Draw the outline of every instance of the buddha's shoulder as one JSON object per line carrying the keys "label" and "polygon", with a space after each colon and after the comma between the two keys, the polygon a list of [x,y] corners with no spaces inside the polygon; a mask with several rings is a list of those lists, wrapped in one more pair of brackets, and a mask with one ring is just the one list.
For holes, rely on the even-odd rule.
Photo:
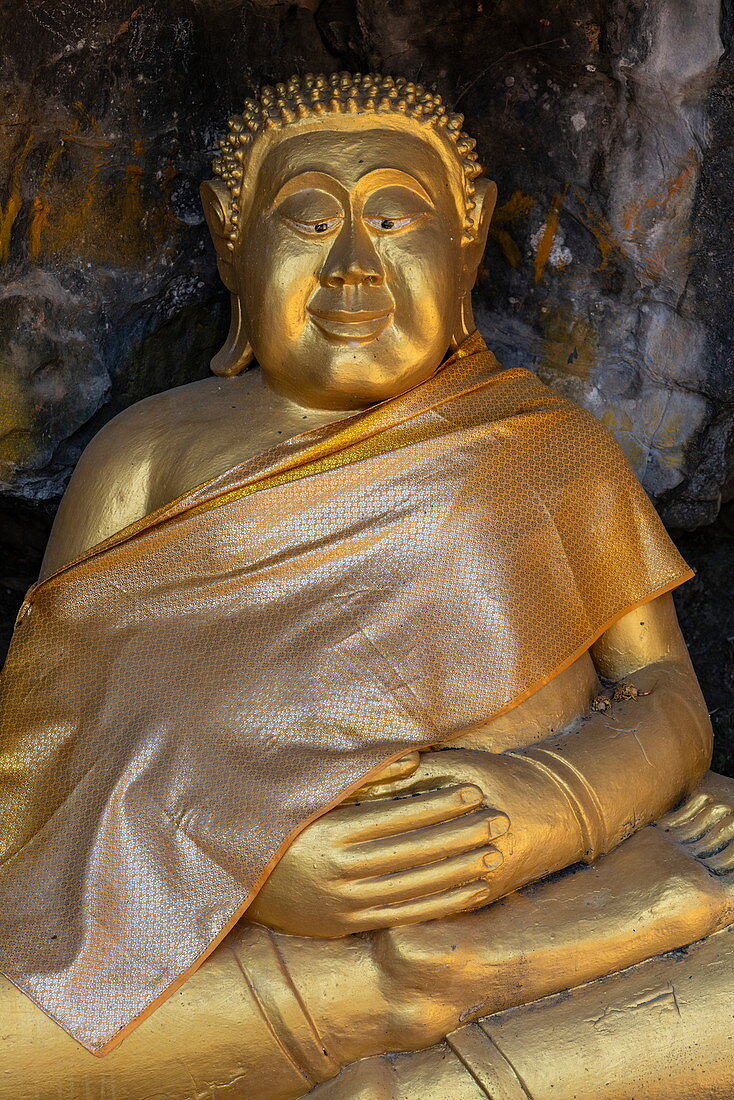
{"label": "buddha's shoulder", "polygon": [[122,410],[93,437],[80,461],[78,474],[89,468],[97,476],[114,483],[120,475],[126,482],[154,471],[162,465],[170,467],[194,447],[198,450],[220,443],[231,427],[232,434],[244,422],[259,420],[258,384],[242,379],[223,379],[212,377],[185,384],[147,397]]}
{"label": "buddha's shoulder", "polygon": [[80,458],[58,512],[44,563],[44,576],[72,558],[219,471],[217,467],[228,460],[228,448],[232,454],[242,421],[251,419],[251,404],[257,408],[252,382],[237,385],[243,380],[211,378],[187,384],[143,399],[118,414],[93,437]]}
{"label": "buddha's shoulder", "polygon": [[152,509],[164,501],[158,498],[170,490],[160,483],[162,477],[173,482],[170,493],[174,496],[190,487],[188,480],[195,477],[197,466],[203,466],[201,480],[206,478],[210,453],[236,434],[236,426],[257,417],[257,401],[253,399],[253,386],[236,379],[220,379],[212,377],[176,387],[142,399],[117,414],[94,436],[83,453],[75,471],[71,487],[76,492],[99,488],[118,497],[145,497],[145,508]]}
{"label": "buddha's shoulder", "polygon": [[211,377],[175,387],[147,397],[131,405],[112,418],[94,437],[90,446],[97,447],[117,444],[125,449],[132,439],[145,439],[148,443],[160,436],[167,438],[187,432],[193,423],[203,425],[208,421],[221,420],[222,415],[232,408],[233,401],[239,405],[250,397],[251,386],[243,385],[240,380]]}
{"label": "buddha's shoulder", "polygon": [[500,416],[516,422],[518,434],[534,434],[553,445],[565,439],[578,448],[604,452],[611,450],[616,453],[620,451],[614,435],[605,422],[605,413],[596,414],[581,404],[577,397],[567,394],[543,381],[534,371],[521,367],[506,369],[500,377],[504,384],[504,390],[499,392],[497,401]]}

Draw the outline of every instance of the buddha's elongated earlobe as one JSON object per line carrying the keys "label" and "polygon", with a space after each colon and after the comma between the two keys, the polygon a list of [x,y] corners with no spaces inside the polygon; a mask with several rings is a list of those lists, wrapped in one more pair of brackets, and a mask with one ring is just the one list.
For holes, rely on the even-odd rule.
{"label": "buddha's elongated earlobe", "polygon": [[243,372],[253,359],[253,352],[245,329],[230,238],[232,223],[232,200],[229,190],[221,180],[211,180],[202,184],[200,191],[205,216],[217,254],[218,269],[221,279],[230,292],[231,316],[229,331],[223,347],[211,360],[211,371],[220,376],[232,376]]}
{"label": "buddha's elongated earlobe", "polygon": [[485,248],[491,219],[495,206],[497,194],[496,183],[485,178],[478,178],[475,183],[474,201],[472,206],[467,238],[463,244],[463,259],[462,282],[451,339],[451,347],[454,351],[476,328],[472,309],[471,294]]}
{"label": "buddha's elongated earlobe", "polygon": [[476,324],[474,320],[471,298],[471,291],[467,291],[459,300],[456,322],[452,332],[450,346],[452,351],[457,349],[476,329]]}
{"label": "buddha's elongated earlobe", "polygon": [[220,376],[231,376],[239,374],[247,368],[253,359],[253,351],[248,339],[244,326],[240,299],[236,293],[230,293],[231,313],[230,327],[224,345],[212,359],[210,365],[212,372]]}

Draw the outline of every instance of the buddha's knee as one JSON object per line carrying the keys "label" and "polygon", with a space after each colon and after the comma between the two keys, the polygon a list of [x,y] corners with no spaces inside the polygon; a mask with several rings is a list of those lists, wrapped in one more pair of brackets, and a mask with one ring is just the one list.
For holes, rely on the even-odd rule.
{"label": "buddha's knee", "polygon": [[492,953],[484,941],[481,951],[476,950],[474,928],[479,931],[477,920],[467,917],[440,920],[386,930],[374,935],[373,948],[387,1010],[386,1033],[393,1050],[418,1050],[441,1040],[446,1034],[481,1012],[491,1011],[492,991],[485,964]]}
{"label": "buddha's knee", "polygon": [[380,934],[351,936],[335,941],[302,939],[270,932],[263,927],[242,925],[228,939],[256,999],[276,1036],[312,1080],[327,1080],[352,1061],[389,1051],[422,1049],[442,1039],[446,1032],[459,1026],[455,997],[439,995],[447,983],[446,965],[436,955],[434,964],[423,968],[406,946],[391,943]]}

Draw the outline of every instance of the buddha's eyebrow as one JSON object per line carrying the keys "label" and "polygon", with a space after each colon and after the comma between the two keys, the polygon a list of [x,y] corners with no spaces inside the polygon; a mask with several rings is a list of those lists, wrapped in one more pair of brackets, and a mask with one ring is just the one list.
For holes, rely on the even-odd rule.
{"label": "buddha's eyebrow", "polygon": [[307,171],[298,174],[287,181],[281,186],[269,207],[271,211],[291,195],[307,189],[318,190],[328,193],[341,201],[347,198],[347,191],[341,183],[327,173],[315,171]]}
{"label": "buddha's eyebrow", "polygon": [[357,185],[357,191],[363,196],[389,186],[400,186],[405,187],[412,191],[425,201],[428,205],[433,206],[433,200],[424,187],[413,175],[399,169],[389,168],[379,168],[371,171],[362,176]]}
{"label": "buddha's eyebrow", "polygon": [[[431,197],[421,183],[411,174],[399,169],[385,167],[371,170],[359,179],[354,189],[355,193],[364,198],[377,190],[391,186],[402,186],[414,192],[430,206],[434,205]],[[278,191],[269,208],[273,210],[291,195],[307,189],[318,190],[328,193],[343,203],[348,201],[348,190],[342,183],[327,173],[318,171],[307,171],[298,174],[283,184]]]}

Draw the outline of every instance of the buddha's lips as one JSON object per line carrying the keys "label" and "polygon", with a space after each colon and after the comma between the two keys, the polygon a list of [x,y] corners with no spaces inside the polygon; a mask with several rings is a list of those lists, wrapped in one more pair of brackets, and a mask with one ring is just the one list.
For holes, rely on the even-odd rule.
{"label": "buddha's lips", "polygon": [[392,308],[378,310],[330,310],[318,311],[309,309],[308,312],[313,322],[326,336],[341,342],[364,342],[374,339],[385,329],[393,312]]}

